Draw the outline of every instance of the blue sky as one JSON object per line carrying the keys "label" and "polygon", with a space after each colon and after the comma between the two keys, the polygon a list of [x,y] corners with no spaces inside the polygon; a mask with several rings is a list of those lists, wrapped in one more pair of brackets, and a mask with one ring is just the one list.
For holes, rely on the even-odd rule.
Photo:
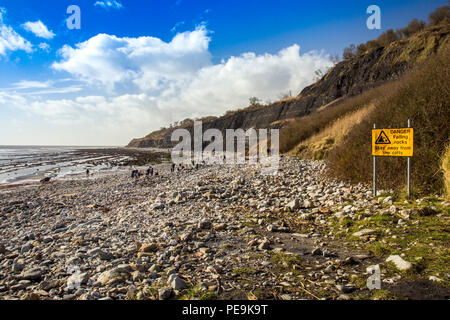
{"label": "blue sky", "polygon": [[[131,138],[143,136],[160,127],[184,118],[223,114],[227,110],[244,106],[250,96],[258,96],[265,101],[274,100],[290,90],[296,94],[304,87],[312,82],[317,69],[325,70],[331,67],[329,55],[342,54],[342,49],[352,43],[357,44],[375,38],[386,29],[403,27],[413,18],[427,19],[429,13],[448,1],[403,0],[377,1],[317,1],[261,0],[257,1],[217,0],[109,0],[99,1],[93,0],[59,1],[0,0],[0,144],[113,145],[126,144]],[[366,8],[373,4],[379,5],[382,13],[382,30],[370,30],[366,28]],[[74,3],[81,8],[81,30],[69,30],[66,25],[66,8]]]}

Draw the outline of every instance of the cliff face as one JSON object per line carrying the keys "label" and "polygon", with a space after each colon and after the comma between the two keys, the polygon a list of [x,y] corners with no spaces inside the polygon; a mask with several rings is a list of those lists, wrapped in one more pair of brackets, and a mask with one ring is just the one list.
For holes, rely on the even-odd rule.
{"label": "cliff face", "polygon": [[[301,117],[310,113],[323,106],[343,97],[358,95],[364,91],[377,86],[387,81],[395,79],[440,50],[447,41],[450,29],[449,25],[445,25],[426,29],[409,38],[396,41],[385,47],[381,47],[354,58],[342,61],[329,71],[321,80],[306,88],[295,98],[288,101],[277,102],[267,106],[248,108],[216,119],[211,121],[203,122],[203,129],[216,128],[223,132],[227,129],[271,128],[281,126],[283,120]],[[132,140],[128,146],[143,148],[149,147],[162,148],[170,148],[178,143],[171,141],[171,134],[176,128],[155,131],[144,138]],[[193,126],[184,126],[191,132],[193,131]]]}

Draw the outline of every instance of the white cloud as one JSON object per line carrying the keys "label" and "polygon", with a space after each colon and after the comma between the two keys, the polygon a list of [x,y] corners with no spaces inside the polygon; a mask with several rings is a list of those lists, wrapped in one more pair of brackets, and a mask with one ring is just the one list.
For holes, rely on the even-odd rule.
{"label": "white cloud", "polygon": [[6,13],[6,9],[0,7],[0,55],[6,56],[8,51],[13,51],[22,50],[30,54],[33,51],[31,43],[18,34],[11,26],[4,24],[4,16]]}
{"label": "white cloud", "polygon": [[2,7],[0,7],[0,23],[3,23],[3,17],[6,13],[6,9]]}
{"label": "white cloud", "polygon": [[[274,54],[264,54],[246,53],[226,60],[214,65],[208,48],[211,40],[205,27],[199,27],[194,31],[177,34],[169,43],[153,37],[121,38],[112,35],[100,34],[74,47],[65,46],[60,50],[61,60],[52,65],[55,70],[68,72],[74,79],[98,86],[98,97],[78,92],[78,98],[69,99],[45,98],[28,94],[24,99],[22,95],[3,97],[3,104],[13,106],[34,117],[39,116],[44,121],[55,126],[66,125],[79,128],[91,144],[125,145],[131,138],[144,136],[150,132],[168,124],[189,117],[200,117],[208,115],[220,115],[229,110],[247,106],[249,97],[256,96],[265,101],[269,99],[274,100],[281,94],[290,91],[297,93],[313,82],[316,69],[325,70],[333,65],[328,56],[319,52],[300,53],[299,45],[293,45]],[[74,92],[83,86],[67,86],[68,92]],[[56,90],[52,87],[41,90],[42,94]],[[135,94],[119,94],[122,88]],[[0,105],[2,105],[2,98],[0,94]]]}
{"label": "white cloud", "polygon": [[37,81],[23,80],[18,82],[13,83],[10,88],[4,89],[0,89],[4,91],[15,92],[19,91],[27,94],[28,95],[46,95],[63,94],[79,92],[83,90],[82,86],[76,85],[56,86],[64,81],[59,80],[53,81],[44,81],[46,82]]}
{"label": "white cloud", "polygon": [[4,25],[0,25],[0,55],[6,55],[8,51],[13,51],[22,50],[28,53],[33,52],[31,43],[25,39],[12,29],[12,27]]}
{"label": "white cloud", "polygon": [[31,32],[37,37],[43,38],[48,40],[53,38],[55,35],[52,31],[48,30],[47,25],[43,24],[41,20],[34,22],[27,22],[22,25],[23,28],[27,31]]}
{"label": "white cloud", "polygon": [[22,81],[17,82],[12,84],[12,86],[16,89],[21,89],[40,88],[46,88],[50,87],[51,83],[50,81],[43,82],[37,81],[22,80]]}
{"label": "white cloud", "polygon": [[113,0],[109,0],[107,1],[96,1],[94,5],[95,6],[99,6],[106,9],[112,8],[115,9],[122,9],[123,7],[123,6],[119,1]]}
{"label": "white cloud", "polygon": [[177,22],[171,30],[174,34],[181,26],[185,25],[185,21],[179,21],[181,22]]}
{"label": "white cloud", "polygon": [[43,90],[28,92],[28,94],[33,95],[46,95],[65,94],[79,92],[83,90],[83,88],[82,87],[74,86],[67,86],[69,87],[57,88],[51,88]]}
{"label": "white cloud", "polygon": [[40,43],[38,46],[40,49],[48,53],[49,51],[50,53],[50,45],[48,44],[43,42],[44,43]]}
{"label": "white cloud", "polygon": [[238,57],[232,57],[220,64],[201,69],[187,85],[182,84],[175,90],[174,99],[190,107],[201,115],[206,115],[208,111],[219,115],[228,109],[247,106],[249,97],[254,96],[258,97],[264,101],[276,99],[281,94],[291,90],[295,93],[300,92],[303,88],[312,83],[315,71],[319,69],[325,70],[332,66],[327,56],[316,52],[312,52],[300,55],[300,48],[297,44],[273,54],[257,55],[253,53],[245,53]]}
{"label": "white cloud", "polygon": [[208,48],[210,39],[207,34],[207,30],[203,27],[199,27],[195,31],[178,34],[168,43],[154,37],[122,38],[105,34],[100,34],[74,47],[64,46],[60,51],[63,60],[52,65],[55,70],[66,71],[79,78],[92,83],[100,83],[110,88],[119,83],[129,81],[135,84],[142,90],[163,90],[173,82],[188,78],[192,78],[197,71],[203,67],[210,65],[210,55]]}

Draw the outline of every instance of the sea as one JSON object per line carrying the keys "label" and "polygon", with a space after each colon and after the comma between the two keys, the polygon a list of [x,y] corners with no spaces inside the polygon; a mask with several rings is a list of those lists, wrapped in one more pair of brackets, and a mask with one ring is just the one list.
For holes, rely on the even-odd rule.
{"label": "sea", "polygon": [[47,177],[54,179],[70,179],[86,177],[86,170],[89,169],[91,174],[113,169],[109,162],[113,156],[90,154],[79,150],[100,149],[103,147],[59,146],[0,146],[0,185],[37,183]]}

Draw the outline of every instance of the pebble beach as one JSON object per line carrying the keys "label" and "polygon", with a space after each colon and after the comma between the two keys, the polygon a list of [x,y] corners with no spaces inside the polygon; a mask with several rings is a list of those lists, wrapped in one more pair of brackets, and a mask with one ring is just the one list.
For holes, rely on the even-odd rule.
{"label": "pebble beach", "polygon": [[[367,267],[381,261],[365,250],[352,248],[338,241],[327,229],[334,219],[356,219],[355,213],[361,209],[376,215],[382,207],[372,196],[369,186],[349,184],[325,178],[326,163],[282,157],[278,174],[271,176],[262,175],[259,165],[208,165],[171,173],[169,164],[155,165],[160,176],[132,179],[129,171],[74,180],[55,181],[37,186],[21,187],[0,191],[0,299],[71,300],[225,299],[350,299],[357,289],[351,280],[356,276],[365,275]],[[363,230],[356,236],[370,238],[374,230]]]}

